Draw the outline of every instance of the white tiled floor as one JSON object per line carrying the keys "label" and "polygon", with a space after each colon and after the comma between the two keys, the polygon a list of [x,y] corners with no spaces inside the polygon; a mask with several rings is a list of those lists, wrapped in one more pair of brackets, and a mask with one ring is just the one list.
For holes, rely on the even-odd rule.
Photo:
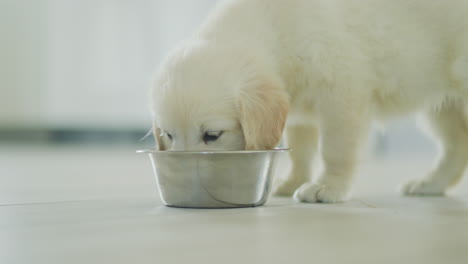
{"label": "white tiled floor", "polygon": [[343,204],[299,204],[290,199],[271,197],[266,206],[257,208],[204,210],[167,208],[162,205],[157,195],[149,162],[145,156],[136,155],[131,148],[114,148],[103,150],[84,148],[0,146],[0,263],[114,263],[341,263],[468,263],[468,179],[447,198],[409,198],[400,196],[394,191],[401,180],[421,175],[430,168],[431,160],[427,155],[407,155],[403,157],[365,162],[356,183],[353,200]]}

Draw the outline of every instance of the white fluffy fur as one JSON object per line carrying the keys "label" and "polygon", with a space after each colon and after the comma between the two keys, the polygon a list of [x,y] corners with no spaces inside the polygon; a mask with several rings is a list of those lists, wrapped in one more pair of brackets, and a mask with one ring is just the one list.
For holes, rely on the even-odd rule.
{"label": "white fluffy fur", "polygon": [[[296,199],[306,202],[340,202],[348,197],[360,146],[367,135],[370,122],[418,110],[425,111],[442,148],[442,156],[438,165],[429,176],[408,182],[402,190],[407,194],[435,195],[442,194],[462,177],[468,157],[468,125],[465,111],[468,94],[468,3],[463,0],[238,0],[221,4],[210,16],[200,30],[171,54],[158,74],[153,96],[156,138],[160,149],[189,150],[212,149],[259,149],[272,148],[279,142],[287,116],[285,132],[288,145],[294,150],[291,154],[293,164],[291,174],[276,186],[276,193],[282,195],[295,195]],[[310,179],[310,163],[316,153],[320,153],[325,169],[320,177]],[[224,132],[217,141],[203,142],[203,135],[207,132]]]}

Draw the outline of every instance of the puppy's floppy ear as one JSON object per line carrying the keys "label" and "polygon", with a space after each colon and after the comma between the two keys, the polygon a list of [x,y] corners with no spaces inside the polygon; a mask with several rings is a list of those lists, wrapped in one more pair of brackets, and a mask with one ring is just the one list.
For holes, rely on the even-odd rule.
{"label": "puppy's floppy ear", "polygon": [[153,133],[156,143],[156,149],[159,150],[166,150],[166,148],[163,141],[162,140],[161,135],[162,137],[162,132],[160,128],[159,128],[155,122],[153,124]]}
{"label": "puppy's floppy ear", "polygon": [[261,149],[272,149],[279,144],[285,124],[289,108],[289,98],[286,92],[283,90],[281,85],[277,85],[272,82],[258,82],[253,85],[243,88],[239,95],[239,118],[243,131],[246,144],[244,148],[248,150]]}

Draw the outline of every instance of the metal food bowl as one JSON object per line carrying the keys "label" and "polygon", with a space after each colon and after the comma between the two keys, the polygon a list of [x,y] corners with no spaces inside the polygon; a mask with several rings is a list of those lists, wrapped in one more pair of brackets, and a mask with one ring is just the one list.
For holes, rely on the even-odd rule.
{"label": "metal food bowl", "polygon": [[284,149],[276,149],[274,150],[237,151],[205,151],[201,152],[185,151],[173,151],[139,150],[138,153],[146,153],[150,157],[162,200],[166,206],[193,208],[222,208],[251,207],[263,205],[267,200],[276,168],[278,158],[290,150]]}

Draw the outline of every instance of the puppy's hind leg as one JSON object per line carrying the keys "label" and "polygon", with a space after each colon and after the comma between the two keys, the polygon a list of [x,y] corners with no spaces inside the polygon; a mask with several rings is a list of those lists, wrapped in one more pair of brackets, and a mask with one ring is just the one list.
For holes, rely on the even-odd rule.
{"label": "puppy's hind leg", "polygon": [[318,137],[318,129],[311,125],[291,125],[286,128],[286,139],[288,147],[292,149],[290,156],[292,164],[292,168],[288,177],[283,179],[277,179],[274,189],[274,194],[280,196],[292,196],[297,188],[309,180],[311,171],[311,165],[314,159],[314,155],[317,151]]}
{"label": "puppy's hind leg", "polygon": [[402,186],[402,193],[409,195],[444,195],[449,188],[457,184],[462,177],[468,160],[468,125],[465,114],[463,102],[459,101],[455,102],[451,101],[443,105],[441,109],[433,109],[428,111],[427,115],[429,123],[432,127],[434,134],[439,140],[442,153],[441,157],[436,168],[425,177],[418,179],[411,180]]}

